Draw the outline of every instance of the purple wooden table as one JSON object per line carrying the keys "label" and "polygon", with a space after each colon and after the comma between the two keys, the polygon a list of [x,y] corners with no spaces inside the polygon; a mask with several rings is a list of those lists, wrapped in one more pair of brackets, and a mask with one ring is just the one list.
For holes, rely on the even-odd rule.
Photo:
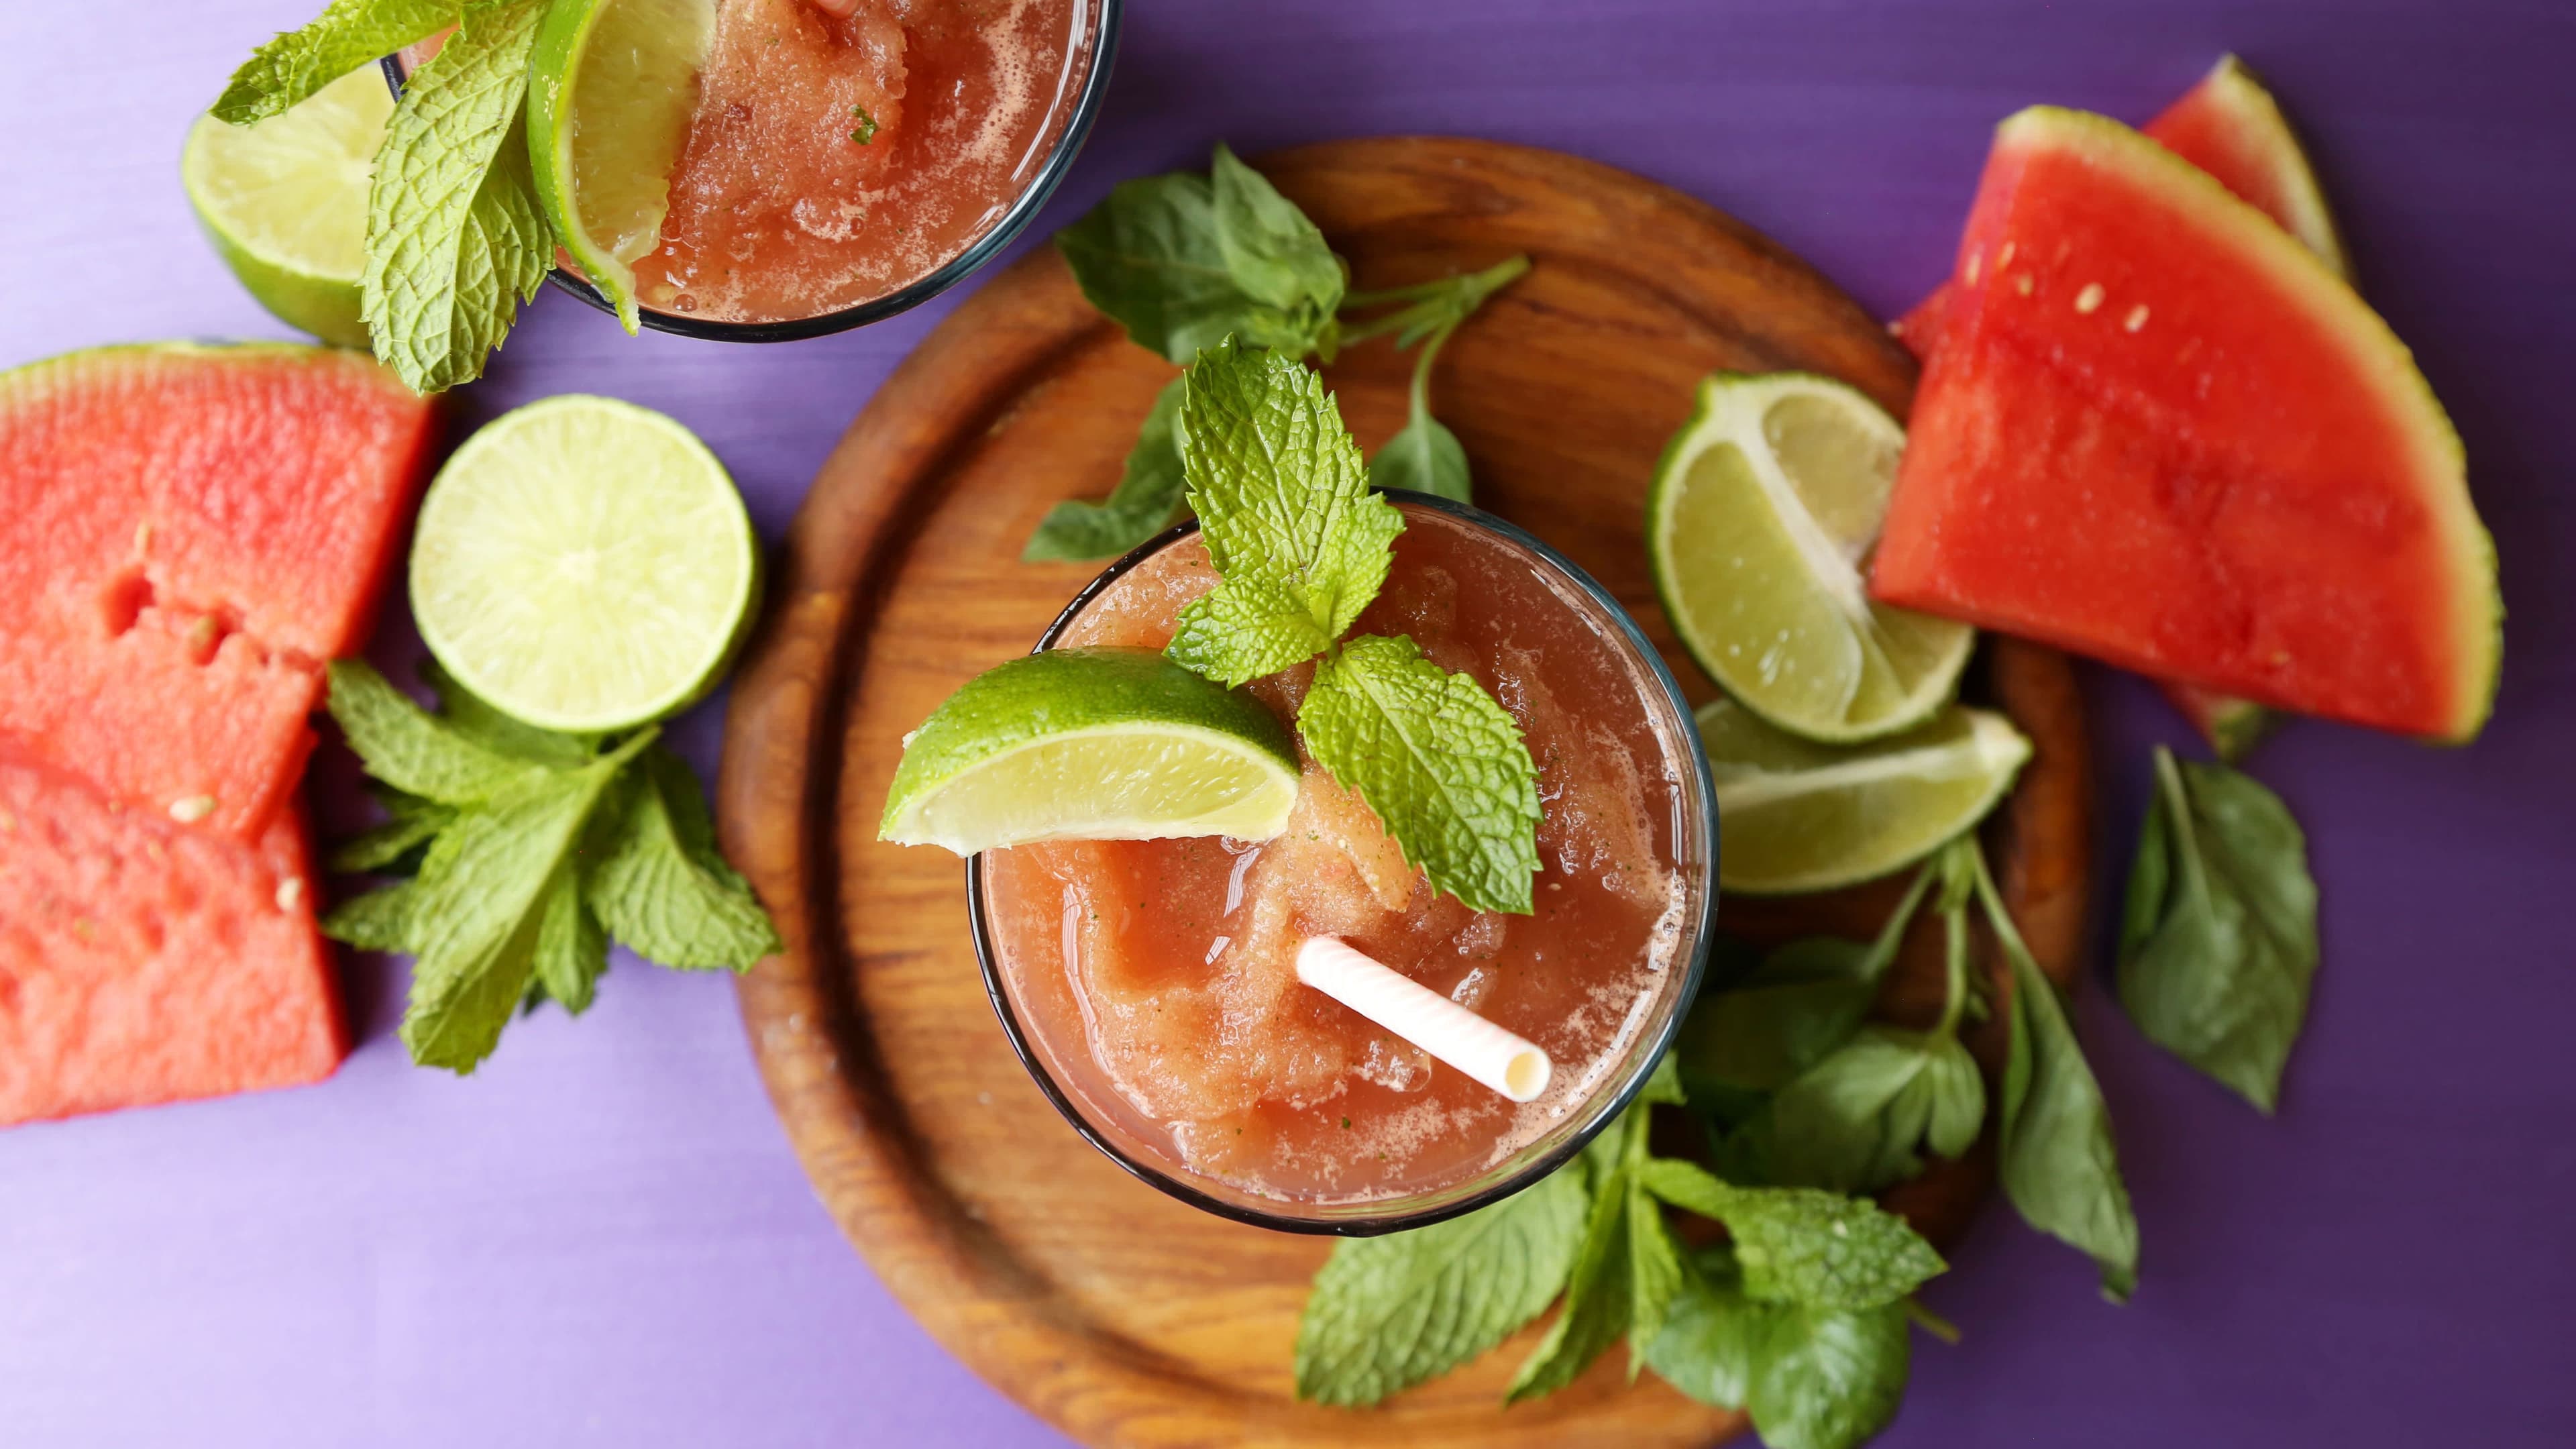
{"label": "purple wooden table", "polygon": [[[1882,313],[1909,303],[1943,271],[1993,120],[2042,99],[2143,119],[2232,47],[2270,77],[2310,136],[2369,294],[2418,353],[2466,438],[2478,500],[2502,550],[2510,643],[2496,721],[2473,748],[2444,752],[2318,724],[2291,726],[2255,762],[2310,826],[2324,899],[2325,967],[2279,1120],[2267,1121],[2145,1045],[2094,988],[2078,1012],[2112,1104],[2145,1238],[2144,1286],[2127,1309],[2100,1304],[2086,1263],[1990,1211],[1927,1297],[1966,1332],[1957,1350],[1924,1343],[1891,1445],[2555,1445],[2576,1442],[2576,1259],[2565,1203],[2576,1182],[2576,954],[2562,920],[2576,882],[2576,407],[2576,9],[2562,0],[1992,0],[1944,5],[1855,0],[1273,0],[1260,6],[1135,0],[1107,114],[1041,234],[1129,175],[1202,161],[1217,137],[1245,150],[1334,136],[1449,131],[1554,146],[1637,170],[1710,200],[1787,243]],[[372,959],[352,968],[358,1051],[323,1087],[0,1132],[0,1442],[13,1446],[1044,1445],[1063,1441],[954,1363],[893,1304],[815,1203],[764,1100],[726,981],[619,964],[584,1021],[548,1011],[514,1026],[499,1057],[469,1081],[409,1068],[394,1037],[401,969]],[[321,0],[10,1],[0,24],[0,366],[95,342],[280,335],[198,239],[175,176],[183,129],[247,48]],[[467,424],[544,393],[608,392],[677,414],[726,459],[773,539],[850,416],[945,307],[830,340],[766,349],[620,335],[605,318],[549,293],[462,407]],[[2178,731],[2143,685],[2100,676],[2108,877],[2124,867],[2151,741]],[[712,766],[720,702],[679,728],[699,765]],[[417,648],[393,620],[376,652],[404,662]]]}

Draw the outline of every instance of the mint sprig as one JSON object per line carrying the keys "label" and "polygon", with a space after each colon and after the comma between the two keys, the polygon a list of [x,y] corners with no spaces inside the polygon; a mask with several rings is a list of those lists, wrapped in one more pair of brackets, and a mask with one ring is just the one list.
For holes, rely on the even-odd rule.
{"label": "mint sprig", "polygon": [[[1056,244],[1088,300],[1146,348],[1181,366],[1223,339],[1329,363],[1345,343],[1386,334],[1401,348],[1422,344],[1412,383],[1410,421],[1368,466],[1372,486],[1408,488],[1468,501],[1472,484],[1463,446],[1428,410],[1429,376],[1441,347],[1464,319],[1529,266],[1521,256],[1476,273],[1367,294],[1346,291],[1347,268],[1303,211],[1220,143],[1208,174],[1176,173],[1124,182],[1088,214],[1058,234]],[[1161,531],[1183,503],[1177,442],[1162,428],[1160,399],[1108,500],[1063,502],[1049,512],[1023,550],[1026,561],[1114,558]]]}
{"label": "mint sprig", "polygon": [[488,1056],[519,1006],[551,998],[577,1014],[592,1002],[611,934],[640,954],[674,967],[745,969],[780,946],[766,913],[718,854],[695,778],[649,727],[612,741],[540,731],[502,716],[441,677],[442,713],[423,710],[362,661],[335,661],[330,667],[330,709],[364,765],[387,792],[392,822],[335,853],[335,868],[396,869],[418,852],[414,877],[342,902],[322,923],[327,934],[363,949],[411,953],[417,958],[401,1035],[416,1062],[466,1073]]}
{"label": "mint sprig", "polygon": [[1368,488],[1359,453],[1314,371],[1284,354],[1246,349],[1230,339],[1202,352],[1186,375],[1180,427],[1189,495],[1220,583],[1183,609],[1168,657],[1229,687],[1321,657],[1298,724],[1310,752],[1337,781],[1358,793],[1430,884],[1480,911],[1531,912],[1538,812],[1535,765],[1512,717],[1473,679],[1432,665],[1408,637],[1342,638],[1386,580],[1403,514]]}
{"label": "mint sprig", "polygon": [[533,299],[552,257],[553,238],[535,196],[523,126],[529,59],[548,0],[469,0],[459,30],[408,80],[377,155],[370,191],[361,303],[377,355],[417,392],[434,393],[476,378],[514,320],[518,304]]}
{"label": "mint sprig", "polygon": [[217,119],[244,126],[284,112],[337,79],[459,21],[465,0],[333,0],[320,16],[295,31],[281,33],[259,48],[234,74],[210,111]]}

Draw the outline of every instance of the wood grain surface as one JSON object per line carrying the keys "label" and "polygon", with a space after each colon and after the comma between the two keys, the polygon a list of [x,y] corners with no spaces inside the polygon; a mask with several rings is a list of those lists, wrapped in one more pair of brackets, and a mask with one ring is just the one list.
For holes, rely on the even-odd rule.
{"label": "wood grain surface", "polygon": [[[969,676],[1024,651],[1094,568],[1016,563],[1021,544],[1052,502],[1106,494],[1169,367],[1087,307],[1054,252],[1043,248],[982,286],[887,381],[825,465],[791,531],[760,638],[734,689],[718,796],[725,847],[775,912],[788,948],[743,980],[741,1006],[773,1100],[820,1197],[889,1288],[949,1350],[1036,1413],[1089,1445],[1683,1446],[1716,1443],[1740,1424],[1647,1377],[1631,1388],[1618,1352],[1560,1395],[1504,1412],[1499,1397],[1536,1329],[1465,1369],[1363,1413],[1295,1403],[1290,1350],[1307,1282],[1330,1242],[1245,1228],[1190,1209],[1134,1181],[1078,1138],[1027,1078],[991,1015],[969,941],[962,862],[940,851],[884,846],[873,835],[903,735]],[[1697,698],[1712,690],[1675,647],[1652,593],[1638,531],[1651,465],[1707,371],[1797,368],[1843,377],[1903,415],[1913,365],[1859,307],[1794,258],[1717,211],[1634,176],[1551,152],[1474,141],[1408,138],[1329,143],[1265,157],[1261,167],[1316,220],[1366,289],[1399,286],[1529,253],[1537,265],[1457,333],[1434,381],[1435,408],[1465,442],[1482,504],[1549,540],[1607,585],[1640,620]],[[2021,787],[1988,831],[2003,885],[2041,962],[2066,980],[2081,937],[2091,794],[2080,701],[2059,656],[1997,640],[1972,686],[2014,714],[2038,746]],[[1375,342],[1347,350],[1327,375],[1362,446],[1372,449],[1402,423],[1408,360]],[[1727,903],[1722,922],[1749,937],[1873,929],[1891,897],[1887,885],[1797,902]],[[1991,1185],[1990,1144],[1890,1196],[1938,1239],[1954,1234]],[[1911,943],[1884,1005],[1895,1016],[1923,1013],[1940,988],[1927,937]]]}

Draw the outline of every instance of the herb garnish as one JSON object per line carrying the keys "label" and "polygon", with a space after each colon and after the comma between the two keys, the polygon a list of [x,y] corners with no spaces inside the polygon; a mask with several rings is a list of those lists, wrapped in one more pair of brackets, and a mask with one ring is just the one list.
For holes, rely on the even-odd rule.
{"label": "herb garnish", "polygon": [[2307,868],[2304,834],[2277,795],[2231,767],[2180,762],[2161,746],[2154,755],[2155,782],[2128,888],[2119,948],[2119,994],[2130,1017],[2149,1038],[2269,1113],[2277,1103],[2281,1074],[2302,1026],[2319,957],[2316,888]]}
{"label": "herb garnish", "polygon": [[765,911],[719,854],[695,776],[647,728],[606,739],[552,733],[507,719],[433,671],[444,712],[424,711],[364,662],[343,660],[330,665],[330,710],[379,787],[391,819],[335,851],[329,864],[339,872],[410,873],[411,879],[346,900],[323,920],[327,934],[363,949],[412,953],[417,958],[401,1035],[416,1063],[467,1073],[489,1055],[514,1012],[550,998],[576,1014],[591,1004],[611,935],[639,954],[676,968],[744,970],[781,944]]}
{"label": "herb garnish", "polygon": [[1479,911],[1531,912],[1539,812],[1535,766],[1511,716],[1473,678],[1440,669],[1405,636],[1342,638],[1384,584],[1403,514],[1369,488],[1359,453],[1316,372],[1286,354],[1245,349],[1229,338],[1201,352],[1186,374],[1177,416],[1188,495],[1220,583],[1183,609],[1167,655],[1210,679],[1231,687],[1321,657],[1297,722],[1307,748],[1336,780],[1357,791],[1432,885]]}
{"label": "herb garnish", "polygon": [[231,124],[248,124],[283,111],[341,75],[451,25],[458,27],[435,56],[408,77],[374,164],[369,197],[361,305],[377,356],[417,392],[434,393],[476,378],[513,323],[519,303],[532,300],[552,260],[556,241],[535,195],[523,125],[530,55],[549,0],[335,0],[318,19],[265,45],[234,74],[213,113]]}
{"label": "herb garnish", "polygon": [[[1631,1373],[1648,1366],[1696,1398],[1747,1409],[1775,1449],[1842,1449],[1871,1435],[1894,1413],[1907,1373],[1910,1294],[1947,1265],[1905,1222],[1861,1200],[1809,1189],[1737,1185],[1685,1160],[1655,1157],[1648,1148],[1648,1112],[1684,1097],[1672,1059],[1666,1058],[1637,1102],[1572,1163],[1517,1197],[1432,1229],[1340,1244],[1314,1284],[1296,1347],[1298,1395],[1329,1404],[1366,1405],[1473,1359],[1534,1317],[1562,1290],[1565,1307],[1516,1374],[1508,1398],[1531,1399],[1562,1388],[1623,1337],[1629,1344]],[[1666,1217],[1667,1206],[1724,1223],[1732,1244],[1689,1254]]]}
{"label": "herb garnish", "polygon": [[[1421,344],[1411,391],[1411,420],[1368,467],[1374,486],[1413,488],[1467,501],[1470,480],[1463,448],[1428,412],[1428,377],[1442,343],[1489,295],[1528,269],[1519,256],[1477,273],[1382,292],[1348,293],[1346,267],[1305,214],[1221,144],[1208,174],[1178,173],[1121,182],[1100,205],[1057,235],[1056,244],[1092,305],[1122,326],[1136,343],[1182,366],[1222,339],[1329,363],[1342,345],[1386,334],[1401,348]],[[1147,540],[1186,505],[1173,418],[1178,380],[1157,399],[1114,491],[1106,500],[1060,502],[1041,523],[1023,551],[1026,560],[1084,560],[1115,556]],[[1393,308],[1363,321],[1344,318]]]}
{"label": "herb garnish", "polygon": [[859,124],[850,134],[851,140],[860,146],[870,145],[879,129],[878,122],[864,106],[853,105],[852,114]]}

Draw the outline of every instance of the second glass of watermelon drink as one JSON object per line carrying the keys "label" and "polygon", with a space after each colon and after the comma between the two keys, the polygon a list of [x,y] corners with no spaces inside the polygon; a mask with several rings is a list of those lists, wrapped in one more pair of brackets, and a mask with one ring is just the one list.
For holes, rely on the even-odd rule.
{"label": "second glass of watermelon drink", "polygon": [[[1650,644],[1604,589],[1544,543],[1475,509],[1418,494],[1393,494],[1406,516],[1387,582],[1356,630],[1410,636],[1441,666],[1473,674],[1518,720],[1540,773],[1534,915],[1479,913],[1429,887],[1358,799],[1309,762],[1287,831],[1264,843],[1209,837],[1142,841],[1052,841],[988,851],[972,860],[968,885],[979,957],[997,1013],[1031,1074],[1080,1133],[1142,1180],[1208,1211],[1279,1230],[1362,1235],[1424,1225],[1502,1198],[1558,1168],[1637,1096],[1699,986],[1715,899],[1716,804],[1687,703]],[[1547,1050],[1554,1073],[1538,1098],[1518,1106],[1297,980],[1294,957],[1304,938],[1332,935]],[[1065,610],[1039,645],[1167,645],[1181,607],[1216,581],[1192,523],[1113,565]],[[1312,664],[1246,686],[1284,720],[1296,713]]]}
{"label": "second glass of watermelon drink", "polygon": [[[1122,0],[714,0],[714,24],[687,136],[669,179],[669,207],[656,248],[635,263],[637,302],[646,328],[715,340],[770,342],[820,336],[882,319],[928,300],[983,266],[1026,227],[1070,167],[1105,95]],[[559,264],[552,280],[606,311],[611,304],[575,270]],[[390,64],[396,77],[435,47],[415,47]]]}

